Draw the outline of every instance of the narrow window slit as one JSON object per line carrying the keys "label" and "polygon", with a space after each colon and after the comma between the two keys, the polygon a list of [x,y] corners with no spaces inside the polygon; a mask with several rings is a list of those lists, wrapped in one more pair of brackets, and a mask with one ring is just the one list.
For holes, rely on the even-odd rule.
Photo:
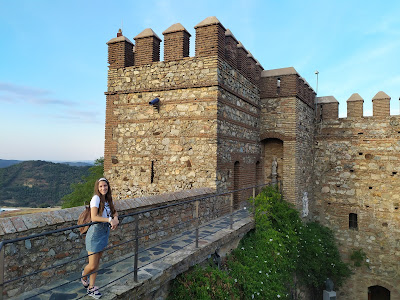
{"label": "narrow window slit", "polygon": [[154,181],[154,161],[152,161],[151,164],[151,183],[155,182]]}

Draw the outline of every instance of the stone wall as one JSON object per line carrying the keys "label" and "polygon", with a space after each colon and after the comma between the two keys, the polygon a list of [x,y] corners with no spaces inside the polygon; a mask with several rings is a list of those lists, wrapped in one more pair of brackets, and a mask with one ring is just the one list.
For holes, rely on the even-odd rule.
{"label": "stone wall", "polygon": [[[217,70],[218,60],[212,56],[202,58],[187,58],[172,62],[159,62],[154,64],[120,69],[110,69],[107,95],[112,99],[107,107],[109,111],[107,121],[105,152],[105,175],[114,183],[116,196],[120,199],[133,196],[154,194],[200,187],[215,187],[217,144],[217,99],[218,95],[217,78]],[[159,111],[148,103],[156,97],[160,99]]]}
{"label": "stone wall", "polygon": [[[49,284],[53,278],[79,273],[87,258],[84,241],[84,236],[80,236],[78,228],[53,234],[5,245],[5,281],[56,265],[61,265],[56,268],[41,272],[31,277],[7,284],[4,291],[6,296],[12,297],[36,287]],[[110,258],[132,252],[135,246],[134,242],[135,220],[139,218],[139,225],[140,247],[145,247],[166,237],[181,232],[194,225],[195,206],[193,202],[123,218],[118,229],[111,232],[109,246],[121,245],[104,252],[102,261],[106,263]],[[83,211],[83,206],[56,211],[25,215],[8,218],[0,218],[0,237],[3,241],[69,227],[76,225],[79,214]],[[211,194],[215,190],[203,188],[153,196],[116,201],[116,208],[120,216],[126,215],[167,204],[172,204],[197,198],[201,198]],[[199,218],[200,224],[229,212],[230,196],[217,196],[201,200],[199,207]]]}
{"label": "stone wall", "polygon": [[[258,87],[251,82],[239,72],[224,60],[220,60],[218,77],[219,81],[218,108],[218,125],[217,129],[218,135],[218,162],[216,166],[217,174],[217,186],[218,190],[239,189],[254,185],[258,178],[256,178],[256,170],[257,162],[260,162],[259,127],[258,129],[260,107],[259,102],[259,92]],[[251,191],[244,191],[237,195],[238,199],[246,199],[251,195]],[[235,162],[237,162],[237,166],[236,175],[234,168]],[[235,176],[237,183],[235,186]]]}
{"label": "stone wall", "polygon": [[[396,262],[400,259],[399,226],[400,218],[398,213],[400,202],[400,135],[400,118],[396,116],[380,117],[362,117],[345,119],[325,120],[317,126],[315,153],[315,192],[316,206],[313,212],[320,222],[333,229],[344,258],[348,262],[353,249],[361,249],[366,253],[369,260],[369,267],[354,268],[355,273],[340,291],[339,298],[344,299],[367,299],[368,286],[381,285],[391,291],[391,299],[400,299],[400,269]],[[358,228],[349,228],[349,213],[357,214]]]}
{"label": "stone wall", "polygon": [[298,99],[296,101],[296,141],[295,164],[295,189],[296,207],[301,213],[303,217],[308,217],[307,211],[309,203],[311,206],[314,201],[313,184],[314,167],[313,164],[314,140],[314,107],[312,107],[308,104]]}

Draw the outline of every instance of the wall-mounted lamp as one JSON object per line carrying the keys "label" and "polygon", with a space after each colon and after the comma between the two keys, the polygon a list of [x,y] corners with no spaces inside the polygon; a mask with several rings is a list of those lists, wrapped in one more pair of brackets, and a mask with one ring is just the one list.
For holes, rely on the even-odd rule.
{"label": "wall-mounted lamp", "polygon": [[160,103],[160,99],[158,98],[156,98],[152,100],[149,103],[149,105],[152,105],[159,113]]}
{"label": "wall-mounted lamp", "polygon": [[277,88],[280,88],[281,80],[279,77],[277,80]]}

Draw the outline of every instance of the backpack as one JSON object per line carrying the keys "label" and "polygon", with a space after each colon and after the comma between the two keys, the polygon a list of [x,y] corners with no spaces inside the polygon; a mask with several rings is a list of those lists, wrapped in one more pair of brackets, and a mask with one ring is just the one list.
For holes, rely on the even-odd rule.
{"label": "backpack", "polygon": [[[85,208],[84,211],[80,214],[78,218],[77,225],[81,225],[91,223],[91,213],[90,206],[86,206],[85,204]],[[86,233],[88,231],[89,227],[89,224],[88,226],[84,226],[79,228],[81,235]]]}

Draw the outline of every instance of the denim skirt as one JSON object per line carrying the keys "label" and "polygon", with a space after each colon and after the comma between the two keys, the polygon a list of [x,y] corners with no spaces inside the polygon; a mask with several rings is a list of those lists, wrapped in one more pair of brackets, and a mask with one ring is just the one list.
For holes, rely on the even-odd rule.
{"label": "denim skirt", "polygon": [[86,247],[86,251],[91,252],[97,252],[101,251],[107,246],[110,230],[109,223],[98,223],[90,226],[87,232],[85,240]]}

